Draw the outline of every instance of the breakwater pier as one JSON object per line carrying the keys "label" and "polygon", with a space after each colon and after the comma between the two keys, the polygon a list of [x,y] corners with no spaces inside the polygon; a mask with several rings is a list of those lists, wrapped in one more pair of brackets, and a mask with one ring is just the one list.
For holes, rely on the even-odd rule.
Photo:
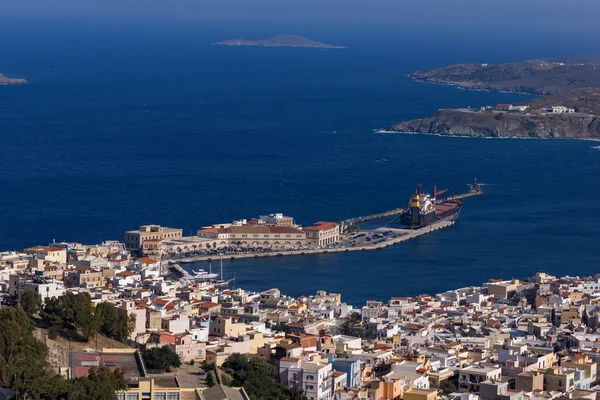
{"label": "breakwater pier", "polygon": [[[332,248],[323,248],[292,250],[281,250],[270,252],[215,255],[196,256],[175,260],[178,263],[189,263],[203,261],[209,261],[219,259],[246,259],[251,258],[274,257],[314,254],[324,254],[363,251],[380,250],[436,231],[442,229],[455,225],[455,221],[441,221],[425,227],[417,229],[392,229],[397,235],[378,242],[352,246],[348,246],[344,245]],[[373,231],[374,232],[380,231],[384,228]]]}
{"label": "breakwater pier", "polygon": [[[342,231],[346,230],[349,226],[355,225],[366,222],[371,221],[393,217],[400,215],[408,210],[405,208],[395,208],[395,209],[363,216],[356,217],[341,221]],[[479,187],[477,184],[473,184],[474,188],[467,192],[450,197],[451,200],[459,200],[477,196],[482,195],[483,191]]]}
{"label": "breakwater pier", "polygon": [[[180,252],[162,256],[163,264],[179,264],[220,259],[237,259],[271,257],[279,257],[295,255],[318,254],[378,250],[416,238],[450,226],[454,225],[460,209],[454,213],[442,214],[448,210],[456,209],[458,201],[484,194],[475,181],[469,192],[451,196],[438,205],[442,209],[438,221],[429,222],[421,227],[397,227],[401,224],[391,224],[409,209],[398,208],[378,213],[352,218],[336,223],[319,223],[325,224],[326,228],[318,227],[303,228],[309,232],[322,229],[337,229],[335,241],[328,241],[304,244],[298,241],[294,247],[291,240],[287,242],[285,247],[280,245],[285,242],[275,241],[274,246],[269,246],[266,241],[262,248],[258,240],[251,242],[239,240],[229,247],[225,246],[225,241],[220,248],[215,240],[212,244],[210,250],[193,253],[187,252]],[[369,221],[378,220],[392,218],[379,228],[361,229],[359,224]],[[292,228],[277,228],[280,235],[282,229],[288,237],[303,232]],[[230,232],[225,229],[209,228],[204,232],[215,235]],[[430,197],[421,193],[421,198],[424,205],[428,204]],[[434,187],[434,192],[438,195],[446,191],[437,192]],[[179,275],[183,275],[182,270],[178,270]],[[258,233],[252,233],[257,237]],[[241,238],[250,236],[247,234]],[[433,201],[435,205],[435,195]]]}

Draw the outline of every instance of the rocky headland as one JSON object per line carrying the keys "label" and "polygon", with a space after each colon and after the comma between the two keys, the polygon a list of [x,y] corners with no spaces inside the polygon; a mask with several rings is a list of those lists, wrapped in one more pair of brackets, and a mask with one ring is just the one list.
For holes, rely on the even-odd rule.
{"label": "rocky headland", "polygon": [[389,132],[397,132],[431,134],[451,136],[481,137],[552,138],[589,139],[600,139],[600,88],[585,88],[548,96],[513,105],[497,105],[473,109],[440,109],[428,117],[400,123],[385,130]]}
{"label": "rocky headland", "polygon": [[457,64],[427,71],[417,71],[407,76],[417,80],[426,82],[455,85],[466,89],[517,92],[521,92],[542,95],[554,94],[580,88],[593,87],[600,87],[600,56],[573,57],[557,59],[543,59],[501,64]]}
{"label": "rocky headland", "polygon": [[0,75],[0,85],[9,85],[26,84],[27,80],[26,79],[18,78],[8,78],[1,74]]}
{"label": "rocky headland", "polygon": [[255,41],[243,39],[235,39],[217,42],[216,45],[241,46],[251,46],[274,47],[295,47],[316,48],[339,49],[345,47],[331,45],[315,41],[296,35],[282,35],[274,37]]}

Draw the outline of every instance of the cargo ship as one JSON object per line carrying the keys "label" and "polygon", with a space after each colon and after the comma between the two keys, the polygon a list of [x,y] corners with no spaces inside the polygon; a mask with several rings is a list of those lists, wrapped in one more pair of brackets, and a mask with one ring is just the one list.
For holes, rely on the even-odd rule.
{"label": "cargo ship", "polygon": [[407,210],[401,215],[400,220],[403,225],[413,228],[421,228],[430,225],[439,221],[452,221],[457,218],[463,205],[463,201],[459,199],[454,199],[454,196],[439,201],[437,197],[447,192],[446,189],[440,191],[434,186],[433,191],[431,195],[424,192],[423,188],[419,185],[416,193],[411,196]]}

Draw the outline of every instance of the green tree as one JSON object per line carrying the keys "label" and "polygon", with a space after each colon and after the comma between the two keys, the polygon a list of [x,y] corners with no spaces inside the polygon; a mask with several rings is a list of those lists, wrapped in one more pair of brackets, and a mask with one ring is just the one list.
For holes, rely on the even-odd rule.
{"label": "green tree", "polygon": [[212,387],[215,385],[215,381],[213,373],[214,373],[213,371],[210,371],[206,372],[206,384],[208,387]]}
{"label": "green tree", "polygon": [[80,330],[83,335],[84,340],[88,341],[96,336],[97,328],[96,319],[94,318],[90,293],[84,292],[75,295],[75,326]]}
{"label": "green tree", "polygon": [[452,393],[456,392],[457,388],[456,386],[452,381],[448,380],[445,380],[440,383],[440,387],[445,395],[448,395]]}
{"label": "green tree", "polygon": [[[4,308],[0,310],[0,385],[14,388],[17,392],[17,398],[41,400],[87,400],[92,398],[102,400],[115,400],[115,390],[126,388],[126,383],[121,371],[112,372],[106,368],[91,369],[89,377],[72,380],[67,380],[53,372],[50,368],[47,361],[47,350],[45,345],[33,336],[34,324],[23,308]],[[55,315],[52,309],[58,303],[50,301],[51,305],[46,311],[48,315]]]}
{"label": "green tree", "polygon": [[223,365],[224,371],[232,377],[234,386],[243,386],[246,391],[252,400],[276,400],[280,399],[301,400],[307,400],[306,396],[296,388],[291,388],[286,385],[279,384],[277,381],[278,377],[278,369],[261,358],[249,358],[245,355],[237,354],[232,354]]}
{"label": "green tree", "polygon": [[44,308],[40,311],[40,315],[44,324],[48,327],[48,335],[51,339],[55,339],[58,336],[62,329],[64,324],[63,313],[62,309],[61,302],[58,298],[54,297],[46,300]]}
{"label": "green tree", "polygon": [[123,390],[127,388],[126,381],[121,370],[118,369],[112,372],[106,367],[92,367],[87,378],[81,378],[75,379],[69,382],[69,391],[68,400],[85,400],[89,399],[100,400],[115,400],[115,390]]}
{"label": "green tree", "polygon": [[284,323],[277,323],[279,324],[275,324],[270,327],[273,331],[278,331],[286,333],[286,334],[291,333],[291,328]]}
{"label": "green tree", "polygon": [[37,314],[41,310],[42,306],[42,300],[40,294],[36,292],[32,291],[26,291],[21,295],[20,304],[26,313],[30,316]]}
{"label": "green tree", "polygon": [[100,332],[107,336],[113,337],[117,334],[118,328],[118,320],[119,316],[117,310],[113,304],[104,302],[97,305],[94,311],[94,315],[96,320],[96,326]]}
{"label": "green tree", "polygon": [[178,355],[166,345],[162,347],[157,347],[142,351],[142,356],[147,369],[152,370],[165,371],[169,372],[172,367],[178,368],[182,365]]}

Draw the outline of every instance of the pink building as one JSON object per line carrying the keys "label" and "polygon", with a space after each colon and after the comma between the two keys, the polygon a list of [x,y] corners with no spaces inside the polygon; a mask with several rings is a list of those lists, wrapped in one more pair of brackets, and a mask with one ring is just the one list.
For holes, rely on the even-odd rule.
{"label": "pink building", "polygon": [[206,360],[206,343],[194,340],[193,339],[191,334],[187,333],[183,334],[175,335],[175,344],[167,344],[179,357],[182,362],[188,362],[192,360],[201,361]]}

